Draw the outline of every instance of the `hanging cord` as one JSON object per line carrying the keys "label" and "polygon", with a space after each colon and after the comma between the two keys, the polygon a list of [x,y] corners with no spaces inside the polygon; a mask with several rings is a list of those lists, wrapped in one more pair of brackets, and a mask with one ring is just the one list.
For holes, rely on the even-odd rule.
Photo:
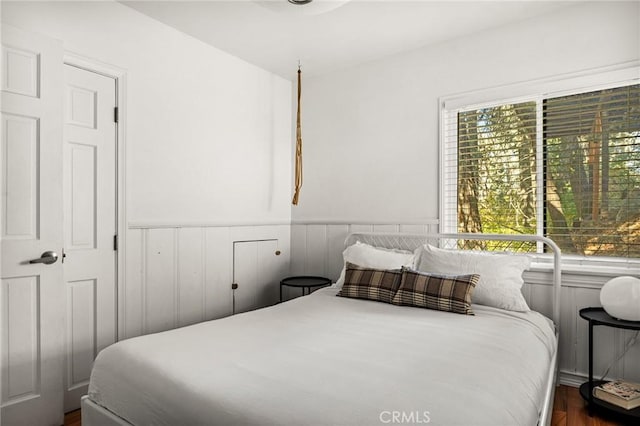
{"label": "hanging cord", "polygon": [[292,204],[297,206],[298,204],[300,192],[303,182],[302,148],[301,121],[301,68],[299,63],[298,68],[298,79],[297,102],[296,140],[295,167],[295,186]]}
{"label": "hanging cord", "polygon": [[605,371],[602,375],[600,379],[602,381],[606,377],[613,365],[617,363],[620,359],[622,359],[627,352],[637,343],[639,334],[640,334],[640,331],[636,331],[633,336],[629,339],[625,345],[625,348],[623,352],[613,361],[609,365]]}

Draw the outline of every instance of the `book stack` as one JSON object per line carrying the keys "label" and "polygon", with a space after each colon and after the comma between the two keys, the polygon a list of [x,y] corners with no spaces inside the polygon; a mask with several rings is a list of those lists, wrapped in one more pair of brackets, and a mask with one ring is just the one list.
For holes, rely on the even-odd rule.
{"label": "book stack", "polygon": [[594,397],[625,409],[630,410],[640,406],[640,384],[639,384],[618,380],[604,383],[593,388],[593,395]]}

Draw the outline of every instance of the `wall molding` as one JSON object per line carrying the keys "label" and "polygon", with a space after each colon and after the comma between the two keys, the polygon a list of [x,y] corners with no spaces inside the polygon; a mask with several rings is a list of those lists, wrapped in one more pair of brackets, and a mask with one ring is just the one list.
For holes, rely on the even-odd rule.
{"label": "wall molding", "polygon": [[402,221],[358,220],[333,219],[329,220],[321,219],[306,219],[302,220],[294,219],[277,219],[271,220],[258,219],[254,220],[228,221],[186,222],[176,221],[158,222],[132,221],[127,224],[129,229],[150,229],[173,228],[193,228],[216,227],[268,226],[297,225],[353,225],[362,226],[366,225],[375,226],[434,226],[439,224],[439,219],[433,219]]}
{"label": "wall molding", "polygon": [[138,222],[132,221],[127,224],[129,229],[150,229],[173,228],[192,228],[217,227],[267,226],[300,225],[344,225],[367,226],[436,226],[440,223],[438,219],[411,220],[406,221],[374,220],[357,220],[335,219],[326,220],[324,219],[279,219],[271,220],[257,219],[255,220],[231,221],[184,222],[146,222],[142,221]]}
{"label": "wall molding", "polygon": [[274,220],[266,220],[261,219],[257,220],[237,221],[222,221],[200,222],[128,222],[128,229],[155,229],[178,228],[210,228],[217,227],[221,228],[238,227],[274,226],[287,226],[291,225],[291,221],[288,219]]}
{"label": "wall molding", "polygon": [[[611,278],[619,275],[615,270],[607,274],[594,275],[588,272],[562,269],[562,287],[568,287],[594,289],[599,289]],[[539,285],[552,286],[551,277],[552,270],[550,266],[548,269],[538,269],[534,267],[530,270],[524,272],[524,280],[526,283]]]}
{"label": "wall molding", "polygon": [[358,219],[359,220],[337,219],[292,219],[291,224],[294,225],[371,225],[378,226],[382,225],[389,226],[412,225],[439,225],[439,219],[399,220],[369,220],[371,221]]}

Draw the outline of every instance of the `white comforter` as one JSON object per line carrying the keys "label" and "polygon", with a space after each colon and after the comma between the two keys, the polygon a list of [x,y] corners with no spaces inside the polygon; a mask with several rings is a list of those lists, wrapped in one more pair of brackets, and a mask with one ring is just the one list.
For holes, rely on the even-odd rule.
{"label": "white comforter", "polygon": [[90,398],[134,425],[195,425],[199,424],[240,425],[373,425],[405,422],[445,425],[535,425],[542,403],[545,381],[551,357],[556,345],[550,322],[538,313],[518,313],[474,305],[475,316],[470,316],[336,297],[336,289],[326,288],[308,296],[269,308],[166,332],[122,341],[103,350],[96,359],[89,388]]}

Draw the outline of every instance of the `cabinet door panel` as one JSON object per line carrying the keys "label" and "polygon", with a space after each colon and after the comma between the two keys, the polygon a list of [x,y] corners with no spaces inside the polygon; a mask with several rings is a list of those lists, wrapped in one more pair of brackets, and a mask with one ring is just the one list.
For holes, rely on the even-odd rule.
{"label": "cabinet door panel", "polygon": [[281,256],[277,255],[278,247],[278,240],[269,240],[234,242],[234,282],[238,284],[238,288],[234,291],[235,299],[235,314],[272,305],[278,301],[279,293],[279,282],[284,272],[284,263]]}

